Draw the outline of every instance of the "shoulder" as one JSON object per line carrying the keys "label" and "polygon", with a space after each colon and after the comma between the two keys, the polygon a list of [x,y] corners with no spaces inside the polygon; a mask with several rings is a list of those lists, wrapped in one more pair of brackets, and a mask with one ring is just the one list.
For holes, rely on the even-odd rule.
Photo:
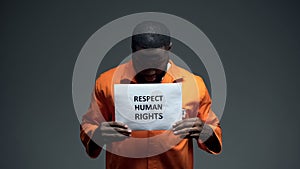
{"label": "shoulder", "polygon": [[176,76],[181,77],[182,77],[182,81],[183,85],[190,89],[189,90],[193,89],[198,91],[200,94],[200,96],[202,96],[206,95],[207,91],[207,88],[205,83],[202,77],[187,70],[183,68],[176,65],[174,65],[174,67],[173,71],[176,72]]}
{"label": "shoulder", "polygon": [[116,81],[120,80],[124,72],[126,72],[127,66],[128,68],[128,63],[124,63],[124,64],[119,65],[108,70],[100,74],[96,80],[96,88],[101,89],[107,88],[111,88],[112,86],[115,82]]}
{"label": "shoulder", "polygon": [[117,67],[113,67],[115,68],[112,68],[102,73],[97,77],[96,82],[97,83],[101,83],[99,84],[103,83],[108,82],[113,78],[114,74],[117,69]]}
{"label": "shoulder", "polygon": [[184,77],[182,78],[186,81],[192,81],[190,80],[196,81],[198,85],[205,86],[205,85],[204,81],[202,77],[187,70],[183,68],[176,65],[174,65],[174,71],[176,72],[177,76],[179,76]]}

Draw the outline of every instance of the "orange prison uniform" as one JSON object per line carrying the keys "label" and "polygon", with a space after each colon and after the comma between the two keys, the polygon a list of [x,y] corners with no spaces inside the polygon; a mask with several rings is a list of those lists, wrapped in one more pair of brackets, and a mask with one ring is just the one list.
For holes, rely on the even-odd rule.
{"label": "orange prison uniform", "polygon": [[[81,130],[80,136],[83,143],[89,156],[95,158],[98,156],[102,149],[101,147],[89,148],[91,144],[93,135],[96,128],[100,125],[102,121],[114,121],[115,117],[114,96],[113,91],[114,84],[132,83],[136,83],[134,77],[136,74],[131,60],[115,68],[109,70],[100,75],[96,82],[95,89],[92,95],[92,100],[88,110],[82,119]],[[191,73],[177,66],[170,60],[170,66],[165,75],[161,83],[182,83],[182,108],[186,110],[186,118],[198,117],[212,128],[214,132],[210,139],[214,140],[214,142],[203,142],[199,140],[197,142],[198,147],[210,153],[215,154],[220,153],[222,145],[222,133],[218,119],[211,109],[211,99],[202,78]],[[148,157],[139,158],[125,157],[106,151],[106,168],[109,169],[166,169],[193,169],[193,146],[192,139],[183,139],[176,144],[172,145],[169,150],[160,154]],[[116,152],[124,150],[125,151],[140,149],[141,147],[131,145],[126,145],[126,141],[122,141],[120,142],[114,142],[107,146]],[[132,137],[138,138],[153,137],[167,131],[154,130],[156,131],[132,131]],[[175,141],[179,137],[172,134],[170,130],[163,142],[165,145],[175,143],[171,141]],[[150,149],[152,150],[162,148],[163,144],[154,142]]]}

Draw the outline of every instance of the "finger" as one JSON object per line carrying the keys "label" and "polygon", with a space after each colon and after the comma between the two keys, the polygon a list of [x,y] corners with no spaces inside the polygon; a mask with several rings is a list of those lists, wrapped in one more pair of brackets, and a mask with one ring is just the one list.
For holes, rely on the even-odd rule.
{"label": "finger", "polygon": [[179,135],[186,134],[184,135],[195,133],[200,133],[201,131],[202,130],[198,127],[194,127],[190,128],[186,128],[172,132],[175,134],[173,135]]}
{"label": "finger", "polygon": [[191,123],[200,124],[201,122],[201,120],[197,117],[193,118],[189,118],[178,121],[173,125],[174,128],[178,126],[183,124],[184,123]]}
{"label": "finger", "polygon": [[193,122],[183,121],[185,122],[182,122],[177,125],[173,127],[173,131],[175,131],[187,128],[191,128],[193,126]]}
{"label": "finger", "polygon": [[191,122],[187,122],[189,121],[182,123],[179,125],[173,128],[173,131],[176,131],[188,128],[199,127],[197,128],[202,128],[202,123],[201,121]]}
{"label": "finger", "polygon": [[108,122],[108,125],[111,127],[117,127],[127,129],[128,127],[128,126],[121,122],[111,121],[112,122]]}
{"label": "finger", "polygon": [[130,137],[131,135],[131,133],[119,133],[125,136]]}
{"label": "finger", "polygon": [[131,130],[126,129],[116,128],[116,131],[124,135],[129,136],[131,135]]}
{"label": "finger", "polygon": [[194,138],[198,139],[199,138],[199,134],[195,133],[195,134],[181,135],[180,136],[181,139],[189,139]]}
{"label": "finger", "polygon": [[128,138],[130,137],[120,134],[107,134],[103,135],[103,138],[108,141],[112,142],[115,141],[119,141],[123,140],[127,138]]}
{"label": "finger", "polygon": [[121,133],[127,135],[131,134],[132,131],[130,129],[126,129],[115,127],[103,127],[101,131],[102,131],[102,133],[112,134]]}
{"label": "finger", "polygon": [[129,129],[118,128],[114,128],[115,131],[122,133],[130,133],[133,131]]}
{"label": "finger", "polygon": [[116,127],[102,127],[102,131],[113,132],[130,132],[133,130],[127,129]]}
{"label": "finger", "polygon": [[123,128],[127,128],[129,127],[121,122],[109,121],[111,122],[103,122],[102,121],[101,126],[110,127],[118,127]]}
{"label": "finger", "polygon": [[182,124],[184,120],[187,120],[185,119],[183,120],[182,120],[175,122],[172,126],[173,128],[181,124],[181,122]]}

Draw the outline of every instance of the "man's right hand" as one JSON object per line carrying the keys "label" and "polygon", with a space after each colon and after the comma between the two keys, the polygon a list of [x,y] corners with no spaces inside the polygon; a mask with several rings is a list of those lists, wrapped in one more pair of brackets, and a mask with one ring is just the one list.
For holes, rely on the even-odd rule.
{"label": "man's right hand", "polygon": [[109,121],[111,122],[102,122],[100,126],[97,128],[95,133],[97,138],[95,141],[104,144],[110,143],[112,142],[125,140],[127,138],[131,136],[131,130],[128,128],[129,127],[121,122]]}

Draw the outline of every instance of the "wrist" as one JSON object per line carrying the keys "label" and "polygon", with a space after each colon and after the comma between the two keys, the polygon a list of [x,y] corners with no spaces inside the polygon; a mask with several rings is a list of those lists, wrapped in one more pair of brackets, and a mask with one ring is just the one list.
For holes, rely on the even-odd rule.
{"label": "wrist", "polygon": [[198,141],[200,141],[200,143],[203,143],[209,139],[213,134],[213,130],[208,124],[204,124],[203,127],[202,131],[201,131],[199,136]]}
{"label": "wrist", "polygon": [[96,144],[101,147],[104,145],[105,145],[105,143],[103,139],[102,140],[102,135],[101,128],[99,125],[95,130],[91,138],[91,142],[92,141]]}

